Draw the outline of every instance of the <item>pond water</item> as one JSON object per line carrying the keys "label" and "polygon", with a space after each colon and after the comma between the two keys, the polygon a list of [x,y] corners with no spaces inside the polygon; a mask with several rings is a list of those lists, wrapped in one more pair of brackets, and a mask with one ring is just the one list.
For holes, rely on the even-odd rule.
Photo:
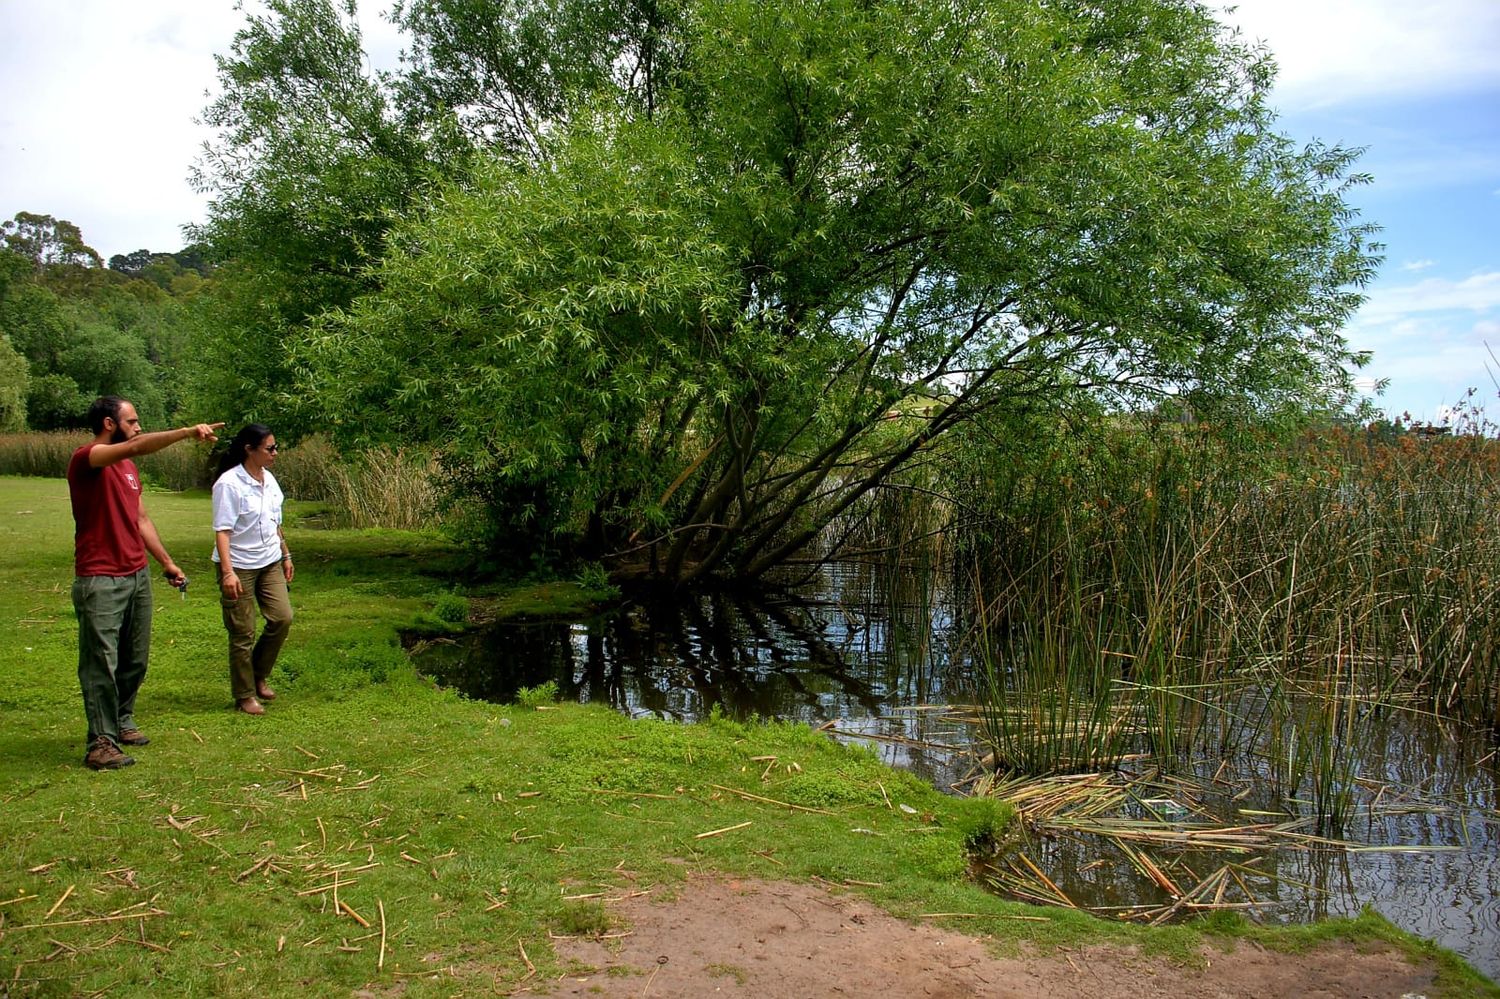
{"label": "pond water", "polygon": [[[1073,904],[1111,915],[1144,915],[1170,907],[1175,899],[1130,856],[1144,854],[1184,894],[1199,882],[1209,886],[1197,899],[1256,904],[1246,914],[1263,921],[1302,922],[1333,916],[1355,916],[1367,904],[1397,925],[1459,953],[1491,978],[1500,978],[1500,804],[1494,740],[1486,733],[1464,733],[1413,715],[1396,715],[1365,726],[1354,814],[1333,843],[1319,843],[1314,828],[1306,825],[1267,845],[1228,850],[1194,844],[1187,835],[1178,842],[1152,842],[1160,817],[1177,818],[1161,831],[1250,829],[1296,823],[1286,804],[1263,793],[1245,795],[1243,782],[1211,778],[1214,767],[1134,785],[1125,803],[1101,821],[1045,818],[1024,828],[1015,850],[1036,864]],[[999,889],[1035,881],[1024,867],[1002,857],[987,865],[983,875]],[[1142,841],[1114,835],[1116,828],[1131,831],[1131,819],[1144,825]]]}
{"label": "pond water", "polygon": [[[811,586],[772,600],[717,593],[669,600],[643,599],[585,621],[508,624],[418,649],[417,660],[424,672],[476,699],[509,703],[520,689],[554,681],[565,698],[608,705],[627,714],[692,721],[717,708],[736,718],[779,718],[828,727],[832,736],[869,744],[890,764],[908,769],[942,789],[962,788],[977,772],[966,728],[938,707],[974,702],[975,680],[962,638],[964,631],[937,583],[920,572],[892,574],[851,566],[830,568]],[[1500,977],[1500,778],[1492,734],[1463,732],[1425,716],[1393,715],[1362,725],[1360,770],[1363,801],[1342,836],[1353,848],[1306,842],[1249,856],[1183,847],[1152,854],[1179,880],[1234,866],[1229,898],[1253,897],[1252,918],[1281,921],[1356,914],[1368,904],[1399,926],[1455,950],[1490,977]],[[1044,828],[1018,845],[1076,905],[1118,912],[1164,905],[1168,895],[1109,837]],[[1219,822],[1245,822],[1246,812],[1270,823],[1285,803],[1191,789],[1179,795]]]}

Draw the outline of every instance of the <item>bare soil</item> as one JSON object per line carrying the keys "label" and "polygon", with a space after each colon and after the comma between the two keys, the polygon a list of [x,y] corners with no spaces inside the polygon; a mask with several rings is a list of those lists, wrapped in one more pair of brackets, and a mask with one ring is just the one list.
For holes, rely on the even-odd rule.
{"label": "bare soil", "polygon": [[982,938],[898,920],[859,897],[809,885],[751,880],[692,879],[670,903],[638,897],[610,904],[622,934],[602,941],[581,938],[554,941],[560,959],[580,970],[552,984],[552,995],[620,997],[683,997],[740,996],[767,999],[856,996],[907,997],[1132,997],[1393,997],[1426,994],[1433,980],[1433,968],[1411,965],[1396,951],[1336,944],[1298,955],[1271,953],[1244,941],[1231,953],[1205,948],[1203,967],[1186,968],[1113,945],[1098,945],[1044,956],[994,957]]}

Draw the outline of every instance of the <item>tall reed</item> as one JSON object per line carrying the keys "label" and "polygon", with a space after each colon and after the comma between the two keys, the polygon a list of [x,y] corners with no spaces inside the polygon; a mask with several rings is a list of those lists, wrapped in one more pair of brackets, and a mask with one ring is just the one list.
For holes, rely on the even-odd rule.
{"label": "tall reed", "polygon": [[71,454],[90,439],[88,433],[79,431],[75,433],[61,432],[29,432],[0,434],[0,474],[45,477],[64,477]]}
{"label": "tall reed", "polygon": [[321,434],[305,438],[277,458],[276,475],[289,496],[325,504],[328,519],[335,527],[417,529],[430,527],[438,519],[441,493],[437,465],[426,452],[381,446],[359,451],[341,452]]}
{"label": "tall reed", "polygon": [[1149,427],[1122,421],[1069,440],[1028,462],[995,462],[977,470],[962,501],[990,510],[981,532],[970,533],[968,558],[981,593],[986,737],[999,767],[1029,773],[1094,769],[1136,754],[1169,769],[1206,754],[1257,759],[1288,798],[1306,793],[1318,814],[1336,826],[1347,815],[1357,767],[1360,719],[1376,706],[1414,707],[1492,723],[1500,709],[1500,510],[1490,501],[1500,485],[1500,443],[1477,434],[1437,440],[1329,429],[1288,442],[1229,440],[1204,427]]}
{"label": "tall reed", "polygon": [[431,526],[438,514],[437,466],[427,454],[382,446],[359,452],[335,468],[333,503],[339,521],[353,527],[383,527],[413,530]]}
{"label": "tall reed", "polygon": [[[383,446],[344,455],[323,438],[315,435],[280,453],[275,472],[288,496],[326,504],[328,518],[335,526],[416,529],[431,526],[439,515],[440,489],[435,465],[428,454]],[[63,478],[72,453],[91,438],[84,432],[33,432],[0,435],[0,474]],[[204,445],[181,443],[138,459],[136,463],[146,484],[175,491],[208,487],[212,484],[213,457]]]}
{"label": "tall reed", "polygon": [[[92,438],[86,431],[55,431],[51,432],[30,432],[0,435],[0,474],[62,478],[65,474],[72,453]],[[191,443],[183,443],[135,460],[136,464],[146,484],[174,491],[205,487],[210,484],[211,458],[207,447]]]}
{"label": "tall reed", "polygon": [[274,471],[278,481],[287,495],[303,501],[328,502],[335,498],[338,490],[336,469],[343,460],[338,451],[327,438],[321,435],[312,435],[298,441],[295,445],[284,449],[278,455]]}

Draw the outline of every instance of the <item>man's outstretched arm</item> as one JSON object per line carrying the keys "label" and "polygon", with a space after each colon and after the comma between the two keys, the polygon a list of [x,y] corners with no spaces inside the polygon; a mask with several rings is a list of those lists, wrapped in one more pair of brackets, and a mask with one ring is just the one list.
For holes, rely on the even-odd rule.
{"label": "man's outstretched arm", "polygon": [[124,460],[156,452],[180,441],[192,438],[202,441],[217,441],[216,430],[223,427],[223,422],[208,424],[201,424],[164,431],[142,433],[126,441],[112,444],[97,444],[89,452],[90,467],[99,468]]}

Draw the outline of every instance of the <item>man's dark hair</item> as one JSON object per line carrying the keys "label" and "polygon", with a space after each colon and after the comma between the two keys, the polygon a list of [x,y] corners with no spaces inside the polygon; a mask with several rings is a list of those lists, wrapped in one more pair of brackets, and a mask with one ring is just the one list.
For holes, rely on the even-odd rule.
{"label": "man's dark hair", "polygon": [[89,408],[87,416],[88,423],[93,433],[98,434],[103,431],[105,419],[114,419],[118,425],[119,419],[119,413],[121,406],[127,402],[124,398],[113,395],[106,395],[95,400]]}

